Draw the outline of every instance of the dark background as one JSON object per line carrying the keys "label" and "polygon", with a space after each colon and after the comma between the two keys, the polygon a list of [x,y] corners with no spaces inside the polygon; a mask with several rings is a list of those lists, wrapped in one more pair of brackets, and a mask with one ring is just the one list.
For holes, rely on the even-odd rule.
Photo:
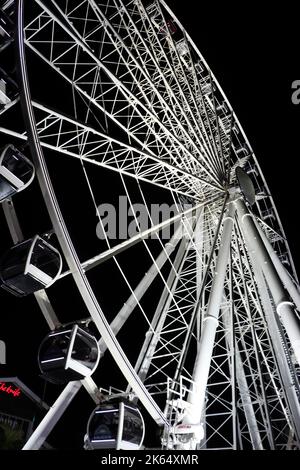
{"label": "dark background", "polygon": [[[300,106],[293,105],[291,100],[293,80],[300,79],[299,54],[299,27],[300,17],[293,1],[279,5],[273,3],[263,8],[261,1],[235,3],[167,0],[167,2],[198,47],[223,89],[237,115],[255,153],[270,189],[287,236],[298,273],[300,269],[300,255],[298,231],[299,211],[298,207],[300,138],[299,132]],[[36,359],[38,345],[48,329],[33,298],[16,299],[1,291],[0,296],[2,324],[0,338],[7,343],[7,365],[5,372],[12,370],[50,404],[59,393],[60,387],[47,385],[40,379]],[[93,403],[83,390],[75,399],[49,440],[58,448],[80,448],[89,414],[93,408]],[[33,191],[16,196],[28,205],[22,221],[28,233],[40,223],[47,224],[44,208],[39,206],[32,197]],[[114,378],[121,373],[100,367],[96,379],[98,385],[109,384],[112,374]],[[108,293],[101,305],[105,312],[110,312],[109,295],[119,296],[113,289],[113,279],[110,275],[111,282],[107,282],[105,289]],[[71,294],[65,299],[65,310],[71,310],[70,306],[77,303],[76,291],[69,285]],[[4,219],[1,214],[1,234],[3,247],[7,245],[9,239]],[[75,197],[76,188],[73,184],[66,197]],[[53,85],[44,81],[40,86],[48,87]],[[105,178],[101,184],[105,190]],[[135,338],[140,334],[133,330]]]}

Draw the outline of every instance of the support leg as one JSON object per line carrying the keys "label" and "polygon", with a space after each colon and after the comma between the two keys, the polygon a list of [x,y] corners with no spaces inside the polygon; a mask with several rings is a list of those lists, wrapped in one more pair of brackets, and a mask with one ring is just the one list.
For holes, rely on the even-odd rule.
{"label": "support leg", "polygon": [[55,425],[71,402],[81,386],[81,382],[70,382],[65,388],[39,425],[24,446],[22,450],[35,450],[39,449]]}
{"label": "support leg", "polygon": [[300,312],[300,295],[299,290],[293,281],[290,275],[285,268],[273,248],[270,242],[267,237],[258,223],[254,218],[254,222],[259,232],[263,242],[267,250],[281,280],[284,286],[287,290],[299,312]]}
{"label": "support leg", "polygon": [[269,288],[273,297],[274,303],[278,314],[289,338],[298,364],[300,364],[300,325],[294,311],[294,306],[289,300],[285,291],[284,286],[275,268],[269,253],[265,246],[258,230],[253,220],[252,216],[248,210],[242,198],[238,198],[235,202],[238,217],[244,237],[250,249],[250,253],[253,263],[260,267],[263,273]]}
{"label": "support leg", "polygon": [[[229,257],[232,230],[234,222],[234,216],[235,208],[232,200],[228,207],[228,212],[224,219],[222,237],[219,250],[215,274],[212,286],[206,314],[204,319],[203,328],[199,344],[194,368],[193,377],[194,386],[190,392],[187,400],[190,406],[187,409],[186,415],[183,420],[183,424],[199,427],[205,400],[205,396],[215,338],[218,322],[219,313],[223,296],[224,285]],[[194,438],[195,445],[199,442],[200,434]]]}

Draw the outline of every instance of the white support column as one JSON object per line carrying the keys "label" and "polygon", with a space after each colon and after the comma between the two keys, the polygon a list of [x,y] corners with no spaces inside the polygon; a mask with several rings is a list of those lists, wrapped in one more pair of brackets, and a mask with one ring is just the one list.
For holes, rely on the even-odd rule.
{"label": "white support column", "polygon": [[4,200],[2,203],[2,207],[9,230],[11,236],[14,244],[20,243],[20,242],[24,240],[24,238],[19,222],[14,206],[12,199],[10,198],[11,199]]}
{"label": "white support column", "polygon": [[22,450],[38,450],[41,446],[45,440],[72,400],[75,396],[78,390],[81,386],[81,382],[77,381],[78,382],[70,382],[65,388],[56,401],[52,406],[31,436],[24,446]]}
{"label": "white support column", "polygon": [[238,198],[235,202],[237,210],[238,217],[244,237],[250,249],[250,255],[254,264],[260,267],[265,277],[273,298],[276,307],[276,311],[280,317],[282,323],[290,340],[297,361],[300,366],[300,325],[294,311],[294,306],[288,299],[282,282],[275,268],[271,258],[265,246],[258,230],[242,198]]}
{"label": "white support column", "polygon": [[291,373],[291,371],[288,363],[284,346],[278,327],[278,320],[275,318],[273,306],[270,297],[267,284],[262,272],[258,267],[254,266],[254,275],[257,281],[257,295],[259,295],[264,311],[268,329],[273,344],[274,354],[277,360],[278,367],[280,372],[284,389],[290,412],[290,416],[297,436],[298,442],[300,442],[300,406],[295,385],[295,380]]}
{"label": "white support column", "polygon": [[261,439],[253,406],[247,382],[243,365],[240,353],[236,344],[236,376],[242,403],[247,423],[249,433],[253,448],[253,450],[263,450],[263,445]]}
{"label": "white support column", "polygon": [[293,281],[291,277],[283,265],[264,232],[257,221],[253,216],[254,222],[261,236],[262,240],[271,259],[284,286],[288,292],[292,299],[299,312],[300,312],[300,294],[299,290]]}
{"label": "white support column", "polygon": [[202,332],[198,348],[193,375],[194,387],[190,392],[188,398],[189,407],[183,420],[184,425],[200,426],[201,417],[205,399],[205,395],[209,373],[211,360],[215,339],[220,309],[223,296],[224,285],[229,257],[232,230],[234,222],[235,207],[232,200],[228,206],[228,211],[224,218],[222,235],[215,272],[206,314],[204,319]]}

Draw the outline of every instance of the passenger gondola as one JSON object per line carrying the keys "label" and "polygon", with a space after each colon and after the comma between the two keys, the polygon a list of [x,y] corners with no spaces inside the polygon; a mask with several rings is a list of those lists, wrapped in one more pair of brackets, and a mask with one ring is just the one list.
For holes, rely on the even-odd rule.
{"label": "passenger gondola", "polygon": [[2,151],[0,155],[0,202],[10,197],[26,188],[32,181],[35,175],[35,168],[31,161],[24,156],[17,148],[10,144],[9,143]]}
{"label": "passenger gondola", "polygon": [[38,360],[40,369],[45,379],[55,383],[66,383],[70,381],[79,380],[83,379],[88,376],[92,375],[97,367],[100,357],[100,351],[96,338],[81,328],[77,324],[70,327],[66,327],[48,334],[40,345],[38,356]]}
{"label": "passenger gondola", "polygon": [[135,405],[128,401],[112,402],[109,401],[98,406],[92,413],[89,419],[87,429],[87,448],[94,449],[100,449],[109,448],[119,450],[137,450],[141,448],[144,437],[145,430],[144,421],[140,411]]}
{"label": "passenger gondola", "polygon": [[0,261],[0,278],[2,282],[2,288],[3,288],[16,296],[21,297],[48,287],[55,282],[61,271],[62,267],[62,259],[58,250],[41,237],[37,235],[33,238],[22,242],[14,246],[3,255]]}

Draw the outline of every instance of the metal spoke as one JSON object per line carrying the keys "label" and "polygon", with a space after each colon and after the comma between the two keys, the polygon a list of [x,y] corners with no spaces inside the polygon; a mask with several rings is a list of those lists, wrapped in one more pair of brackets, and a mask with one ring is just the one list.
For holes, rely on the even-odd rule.
{"label": "metal spoke", "polygon": [[[75,330],[81,324],[95,327],[102,358],[94,371],[96,380],[110,382],[109,389],[100,389],[78,361],[79,379],[67,385],[23,448],[39,449],[68,406],[77,406],[73,398],[83,386],[96,404],[106,400],[131,400],[133,407],[144,408],[161,431],[161,447],[166,450],[238,449],[281,450],[300,448],[300,368],[299,283],[286,237],[270,192],[250,144],[218,81],[186,30],[164,0],[34,0],[30,6],[23,0],[15,0],[16,36],[7,33],[2,21],[0,53],[4,64],[12,43],[16,46],[19,83],[3,71],[7,81],[1,78],[0,132],[4,140],[16,146],[23,161],[33,160],[37,182],[31,186],[33,204],[42,204],[51,235],[58,240],[65,267],[55,286],[33,292],[50,330],[63,327],[59,312],[64,309],[71,284],[83,301],[84,319],[74,318]],[[1,204],[14,245],[25,238],[11,198],[27,186],[8,167],[3,157],[0,162],[1,186],[18,181],[18,188]],[[109,218],[101,214],[104,203],[112,204],[116,224],[120,226],[123,214],[132,218],[128,238],[110,233]],[[173,210],[154,218],[153,205],[159,200]],[[13,21],[13,1],[7,0],[1,7]],[[126,210],[115,206],[121,192],[126,202]],[[97,241],[90,236],[95,217]],[[38,64],[40,89],[36,90]],[[16,90],[9,94],[9,82]],[[24,123],[18,114],[21,107]],[[54,81],[47,89],[43,84]]]}

